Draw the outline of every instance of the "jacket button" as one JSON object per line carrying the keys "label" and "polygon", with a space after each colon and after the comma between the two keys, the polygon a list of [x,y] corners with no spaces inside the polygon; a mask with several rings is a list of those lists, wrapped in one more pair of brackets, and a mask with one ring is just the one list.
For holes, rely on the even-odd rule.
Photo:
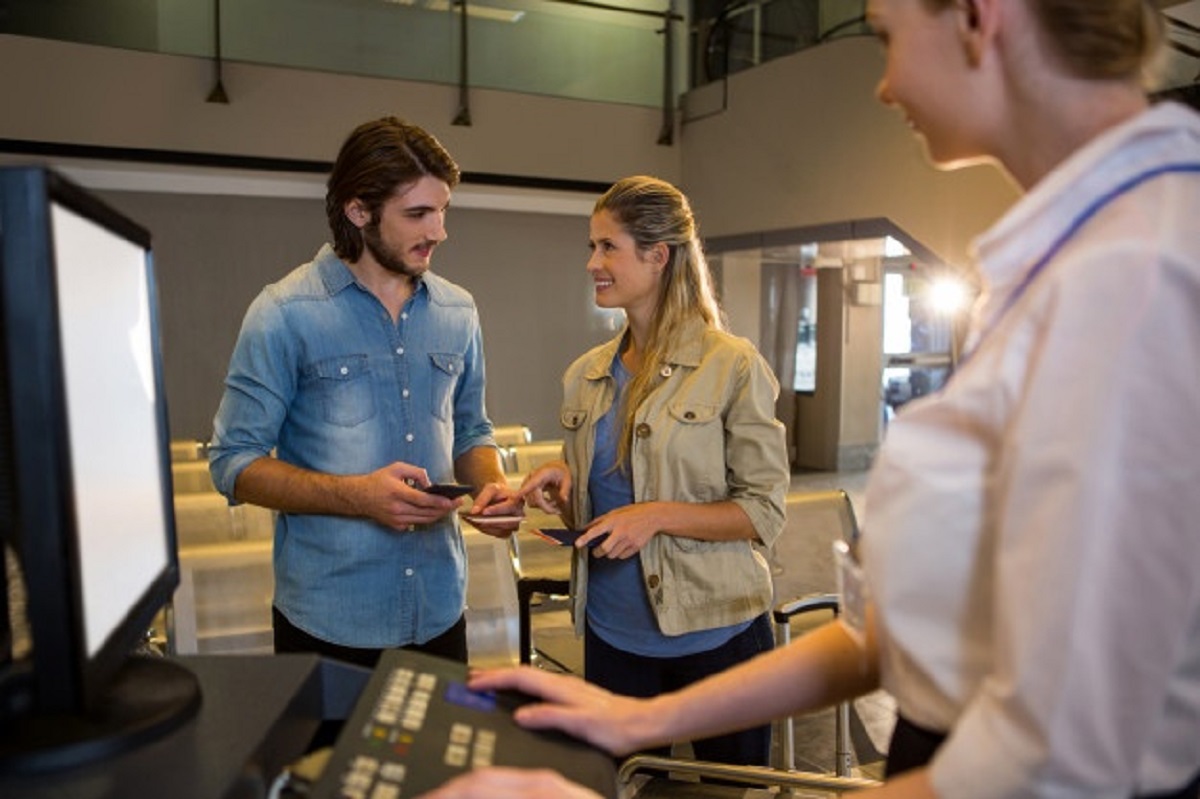
{"label": "jacket button", "polygon": [[660,583],[660,579],[658,575],[650,575],[648,578],[648,584],[651,589],[656,589]]}
{"label": "jacket button", "polygon": [[648,438],[651,434],[651,428],[649,424],[643,422],[638,424],[635,429],[635,435],[639,438]]}
{"label": "jacket button", "polygon": [[688,420],[693,420],[695,417],[695,413],[691,411],[684,412],[684,418]]}

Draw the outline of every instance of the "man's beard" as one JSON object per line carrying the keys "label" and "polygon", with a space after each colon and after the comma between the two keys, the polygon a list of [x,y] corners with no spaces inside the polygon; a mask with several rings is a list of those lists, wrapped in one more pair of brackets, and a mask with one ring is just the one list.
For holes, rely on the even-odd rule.
{"label": "man's beard", "polygon": [[410,266],[403,259],[386,247],[379,232],[379,224],[375,222],[370,222],[362,228],[362,234],[363,244],[380,266],[395,274],[410,277],[418,277],[426,271],[426,266]]}

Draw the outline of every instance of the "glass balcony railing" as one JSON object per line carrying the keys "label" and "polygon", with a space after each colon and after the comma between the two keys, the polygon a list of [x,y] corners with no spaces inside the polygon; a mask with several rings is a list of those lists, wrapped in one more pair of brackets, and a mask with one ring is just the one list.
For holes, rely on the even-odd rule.
{"label": "glass balcony railing", "polygon": [[692,39],[692,61],[691,86],[696,87],[769,61],[842,36],[868,33],[869,29],[865,22],[865,0],[694,0]]}
{"label": "glass balcony railing", "polygon": [[[0,32],[130,49],[358,75],[514,91],[576,99],[660,107],[670,114],[680,94],[756,65],[842,36],[866,34],[865,0],[8,0],[0,5]],[[1165,9],[1168,46],[1153,89],[1195,92],[1200,75],[1200,15],[1195,1]]]}
{"label": "glass balcony railing", "polygon": [[863,31],[864,0],[8,0],[0,17],[0,32],[128,49],[349,74],[505,90],[577,99],[673,108],[673,100],[688,89],[839,35]]}
{"label": "glass balcony railing", "polygon": [[[470,86],[579,99],[659,107],[663,102],[669,0],[466,0],[467,37],[463,36],[463,10],[460,0],[110,0],[8,0],[6,14],[0,14],[0,32],[138,50],[298,68],[348,74],[458,85],[463,78],[463,44],[467,42],[465,67]],[[673,50],[682,52],[685,18],[671,13],[671,35],[679,40]]]}

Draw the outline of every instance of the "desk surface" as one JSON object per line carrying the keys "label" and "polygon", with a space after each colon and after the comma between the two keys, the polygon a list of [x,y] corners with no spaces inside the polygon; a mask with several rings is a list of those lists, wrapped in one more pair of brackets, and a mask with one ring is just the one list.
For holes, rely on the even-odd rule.
{"label": "desk surface", "polygon": [[348,709],[370,673],[310,655],[181,657],[177,660],[197,674],[202,692],[202,704],[196,717],[168,735],[108,761],[58,774],[0,778],[0,796],[28,799],[62,798],[81,799],[170,796],[174,799],[235,799],[264,796],[276,774],[287,764],[301,756],[322,718],[342,718]]}

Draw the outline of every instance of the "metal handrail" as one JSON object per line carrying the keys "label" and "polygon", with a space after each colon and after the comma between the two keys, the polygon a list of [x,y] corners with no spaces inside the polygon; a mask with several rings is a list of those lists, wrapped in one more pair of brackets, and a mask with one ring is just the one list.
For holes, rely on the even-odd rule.
{"label": "metal handrail", "polygon": [[735,765],[650,755],[634,755],[623,762],[618,773],[619,785],[627,785],[639,771],[653,771],[722,779],[744,784],[769,787],[814,789],[840,793],[878,787],[881,783],[875,780],[864,778],[831,776],[812,772],[789,771],[758,766]]}

